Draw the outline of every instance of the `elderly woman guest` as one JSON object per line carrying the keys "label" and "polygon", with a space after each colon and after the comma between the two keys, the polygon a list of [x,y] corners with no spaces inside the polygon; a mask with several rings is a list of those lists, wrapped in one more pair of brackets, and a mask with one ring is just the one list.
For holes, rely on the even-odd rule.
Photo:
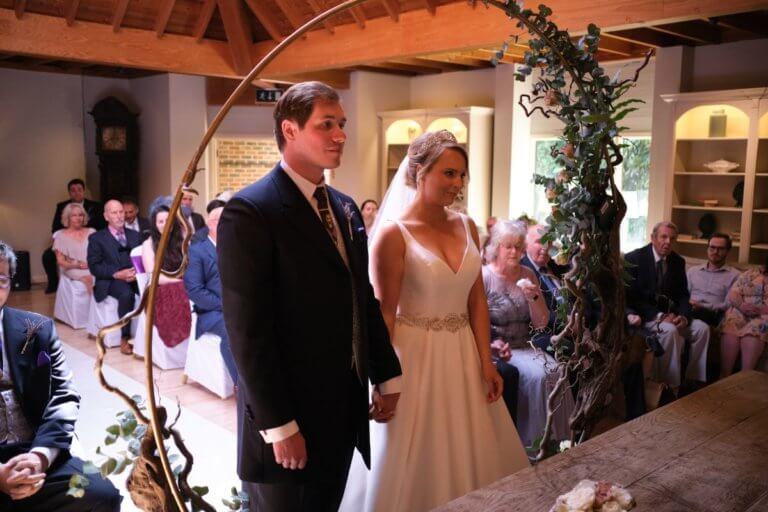
{"label": "elderly woman guest", "polygon": [[370,233],[376,218],[378,212],[379,206],[375,200],[371,199],[367,199],[360,205],[360,209],[362,217],[366,232]]}
{"label": "elderly woman guest", "polygon": [[[526,254],[526,241],[527,226],[521,221],[498,220],[492,228],[486,254],[487,263],[482,272],[490,313],[492,351],[502,374],[504,365],[513,365],[519,371],[517,427],[524,444],[530,445],[543,434],[547,413],[546,403],[556,381],[555,362],[551,356],[529,344],[533,329],[545,329],[549,319],[549,312],[546,302],[541,295],[538,280],[532,270],[520,264],[521,257]],[[572,394],[564,387],[553,421],[552,438],[558,440],[568,439],[570,435],[568,420],[574,406]]]}
{"label": "elderly woman guest", "polygon": [[[174,347],[190,337],[191,325],[191,312],[189,300],[182,278],[172,278],[162,274],[158,277],[158,284],[156,305],[155,326],[164,344],[169,347]],[[149,274],[155,266],[155,255],[162,232],[167,222],[173,221],[174,225],[168,242],[162,267],[164,271],[173,272],[180,267],[182,259],[182,245],[184,228],[180,221],[168,218],[172,200],[171,196],[159,196],[150,207],[150,237],[142,243],[142,261],[144,267]]]}
{"label": "elderly woman guest", "polygon": [[88,269],[87,260],[88,237],[96,230],[87,226],[89,219],[85,210],[80,203],[70,203],[62,210],[61,221],[64,228],[54,233],[53,249],[56,255],[57,263],[61,270],[62,274],[71,279],[80,281],[85,285],[89,293],[92,293],[94,280]]}
{"label": "elderly woman guest", "polygon": [[731,374],[737,358],[741,353],[741,370],[750,370],[755,368],[768,340],[768,256],[764,266],[760,269],[752,269],[740,275],[729,291],[727,300],[731,307],[726,311],[721,338],[721,365],[720,378],[726,377]]}

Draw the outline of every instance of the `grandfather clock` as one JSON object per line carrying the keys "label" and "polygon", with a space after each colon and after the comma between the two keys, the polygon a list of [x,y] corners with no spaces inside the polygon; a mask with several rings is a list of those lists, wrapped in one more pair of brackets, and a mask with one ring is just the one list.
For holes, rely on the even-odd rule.
{"label": "grandfather clock", "polygon": [[100,200],[105,201],[111,198],[120,198],[126,196],[137,198],[139,190],[138,173],[138,145],[139,141],[137,119],[138,115],[130,111],[125,105],[115,98],[110,96],[98,102],[90,113],[94,118],[96,125],[96,153],[99,158],[100,182]]}

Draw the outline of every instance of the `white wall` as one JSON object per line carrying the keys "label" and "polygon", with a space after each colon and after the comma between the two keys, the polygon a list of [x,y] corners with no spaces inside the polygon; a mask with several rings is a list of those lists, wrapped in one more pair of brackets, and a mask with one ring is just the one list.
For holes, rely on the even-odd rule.
{"label": "white wall", "polygon": [[432,108],[470,106],[481,106],[494,107],[496,94],[495,67],[481,70],[444,73],[415,77],[410,80],[410,108]]}
{"label": "white wall", "polygon": [[74,177],[85,178],[85,172],[81,80],[80,76],[0,69],[0,180],[0,238],[19,250],[30,251],[31,271],[34,281],[45,280],[40,258],[43,250],[50,246],[51,223],[56,203],[68,198],[66,183]]}
{"label": "white wall", "polygon": [[144,215],[148,215],[148,207],[156,196],[169,194],[171,190],[170,165],[170,103],[169,76],[164,74],[132,79],[131,92],[136,101],[140,114],[138,118],[138,123],[140,135],[139,158],[139,192],[140,209]]}
{"label": "white wall", "polygon": [[711,45],[692,48],[691,61],[686,66],[691,74],[687,77],[686,91],[698,91],[760,87],[768,86],[768,63],[765,59],[768,54],[768,38],[717,45]]}
{"label": "white wall", "polygon": [[347,131],[348,139],[345,147],[342,165],[335,171],[333,185],[353,197],[358,204],[368,198],[380,199],[379,182],[379,132],[377,112],[408,108],[409,78],[376,73],[358,72],[353,74],[350,89],[341,92],[342,102],[347,118]]}
{"label": "white wall", "polygon": [[[170,95],[169,110],[170,160],[170,184],[169,193],[174,193],[181,182],[187,167],[193,158],[207,127],[206,108],[205,78],[199,76],[175,75],[169,75],[169,91]],[[207,169],[207,156],[204,151],[196,167],[206,168],[202,173],[198,173],[192,186],[199,194],[194,201],[194,207],[197,212],[205,213],[205,207],[207,203],[209,183]]]}

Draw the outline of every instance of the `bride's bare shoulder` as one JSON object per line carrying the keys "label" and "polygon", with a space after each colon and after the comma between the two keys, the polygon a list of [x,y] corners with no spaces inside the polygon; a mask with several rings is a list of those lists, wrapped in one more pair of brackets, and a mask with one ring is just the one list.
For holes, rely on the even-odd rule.
{"label": "bride's bare shoulder", "polygon": [[403,251],[405,247],[405,241],[402,233],[396,222],[384,222],[379,227],[372,245],[372,251],[377,252],[383,251],[391,254],[393,252]]}

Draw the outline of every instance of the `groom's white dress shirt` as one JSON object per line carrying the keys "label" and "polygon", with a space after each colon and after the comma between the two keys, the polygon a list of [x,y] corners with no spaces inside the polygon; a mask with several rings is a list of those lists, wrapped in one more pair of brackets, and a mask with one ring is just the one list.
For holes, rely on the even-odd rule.
{"label": "groom's white dress shirt", "polygon": [[[317,201],[314,197],[315,189],[324,182],[315,184],[306,179],[295,171],[283,160],[280,164],[282,168],[299,189],[302,194],[313,208],[319,219],[321,219]],[[293,435],[300,430],[295,420],[293,420],[281,426],[271,429],[259,431],[266,443],[272,443],[281,441]],[[379,385],[380,392],[384,395],[396,393],[399,393],[401,389],[401,377],[399,376],[384,382]],[[349,265],[348,257],[342,237],[337,237],[336,246],[345,264]],[[341,233],[335,216],[332,216],[335,227],[337,233]]]}

